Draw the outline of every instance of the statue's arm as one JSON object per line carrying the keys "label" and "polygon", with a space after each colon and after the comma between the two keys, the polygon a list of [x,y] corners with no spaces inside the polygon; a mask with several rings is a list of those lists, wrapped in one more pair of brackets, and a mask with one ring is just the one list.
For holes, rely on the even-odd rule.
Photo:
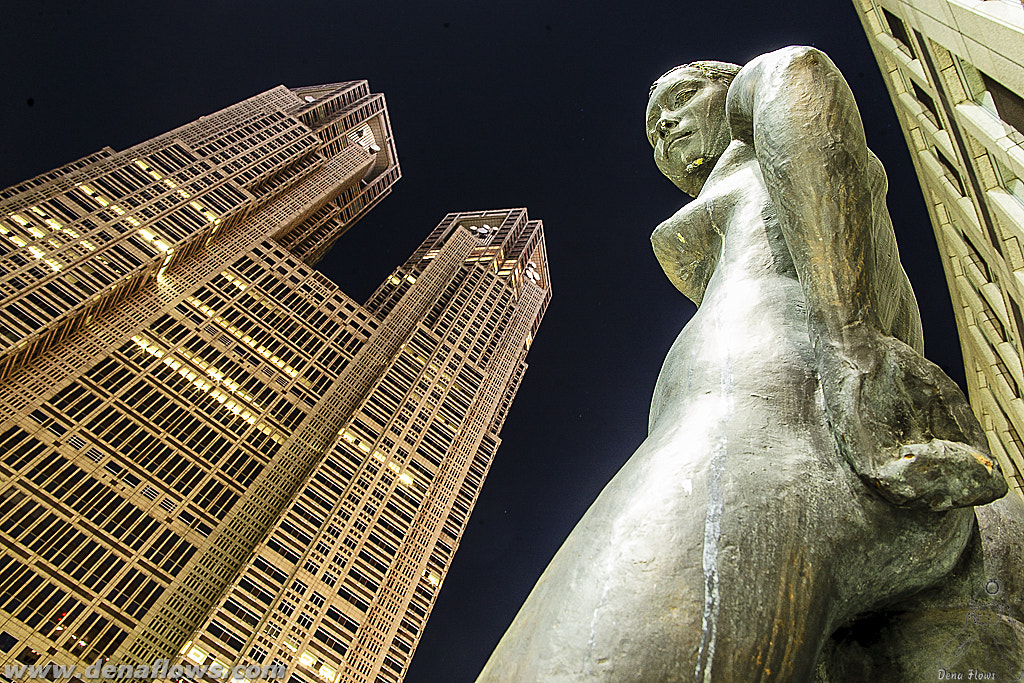
{"label": "statue's arm", "polygon": [[896,248],[884,203],[885,173],[866,145],[862,123],[849,87],[829,58],[814,48],[787,48],[755,59],[738,73],[728,92],[727,107],[733,137],[752,145],[798,275],[808,309],[808,327],[829,424],[849,464],[871,487],[897,505],[935,510],[984,504],[1004,495],[1007,487],[996,462],[988,455],[986,437],[959,388],[938,368],[920,355],[920,325],[909,284],[896,258]]}
{"label": "statue's arm", "polygon": [[[742,68],[729,89],[727,108],[733,137],[753,146],[807,300],[811,334],[843,344],[848,332],[862,322],[887,333],[892,326],[878,306],[873,229],[877,207],[872,194],[873,160],[866,143],[862,122],[850,89],[834,64],[820,51],[807,47],[789,47],[757,58]],[[908,292],[894,290],[891,295],[904,298]]]}

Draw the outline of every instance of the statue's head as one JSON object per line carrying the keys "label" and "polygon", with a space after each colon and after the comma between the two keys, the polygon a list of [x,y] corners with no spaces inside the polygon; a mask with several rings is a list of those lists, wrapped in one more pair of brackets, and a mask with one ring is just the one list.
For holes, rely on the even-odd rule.
{"label": "statue's head", "polygon": [[726,112],[726,96],[731,82],[741,67],[734,64],[712,61],[701,61],[675,67],[655,81],[651,88],[647,110],[647,136],[653,147],[655,161],[661,172],[683,191],[694,197],[698,194],[716,162],[728,145],[731,138]]}

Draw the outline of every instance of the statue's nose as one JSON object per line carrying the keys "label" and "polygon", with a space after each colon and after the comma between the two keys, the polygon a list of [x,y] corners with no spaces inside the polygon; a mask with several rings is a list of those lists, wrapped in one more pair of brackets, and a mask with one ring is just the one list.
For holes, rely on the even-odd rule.
{"label": "statue's nose", "polygon": [[678,125],[678,121],[670,118],[662,118],[658,121],[657,130],[660,137],[664,138],[668,133],[670,131]]}

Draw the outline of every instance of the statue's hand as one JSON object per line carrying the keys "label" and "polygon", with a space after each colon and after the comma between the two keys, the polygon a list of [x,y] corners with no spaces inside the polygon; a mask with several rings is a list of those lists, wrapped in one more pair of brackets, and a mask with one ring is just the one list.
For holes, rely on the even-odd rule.
{"label": "statue's hand", "polygon": [[1005,495],[1008,488],[997,463],[989,453],[986,438],[961,391],[943,371],[901,341],[865,328],[852,329],[842,352],[829,342],[820,342],[815,349],[829,421],[842,451],[860,477],[897,506],[940,510],[986,504]]}

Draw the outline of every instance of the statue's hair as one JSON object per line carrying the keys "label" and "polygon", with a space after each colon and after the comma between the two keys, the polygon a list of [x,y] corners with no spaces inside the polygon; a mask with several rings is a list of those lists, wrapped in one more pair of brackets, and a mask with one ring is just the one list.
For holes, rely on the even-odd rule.
{"label": "statue's hair", "polygon": [[705,78],[722,81],[725,85],[729,85],[740,70],[741,66],[735,64],[710,60],[693,62],[677,66],[671,69],[657,79],[651,86],[648,96],[652,95],[658,83],[670,75],[680,70],[687,69],[694,69],[700,72]]}

